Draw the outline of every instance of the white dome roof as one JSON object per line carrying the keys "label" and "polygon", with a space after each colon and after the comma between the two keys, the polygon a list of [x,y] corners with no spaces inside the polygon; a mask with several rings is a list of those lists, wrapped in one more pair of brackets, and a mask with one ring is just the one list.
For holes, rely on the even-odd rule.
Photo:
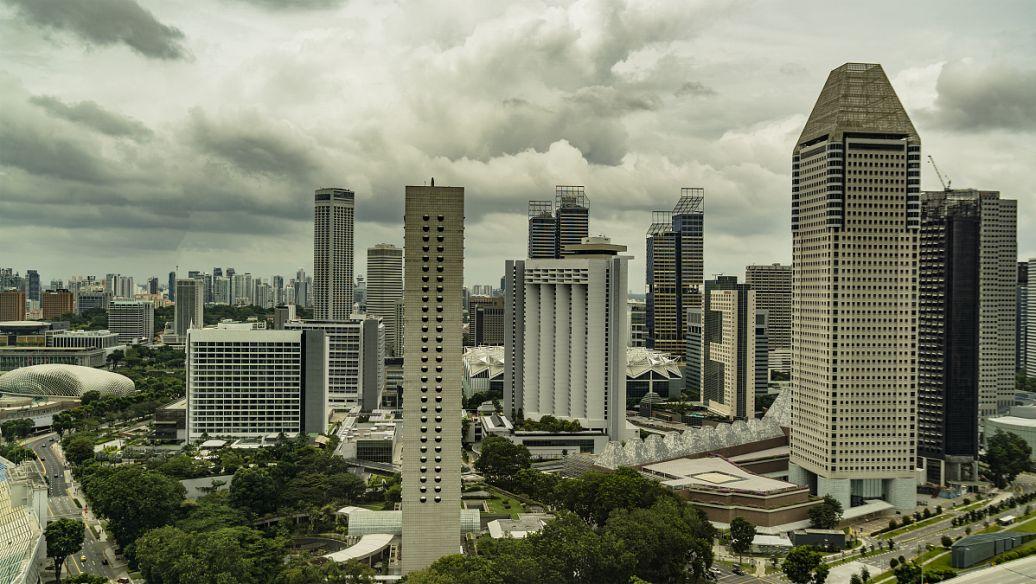
{"label": "white dome roof", "polygon": [[13,370],[0,375],[0,393],[23,396],[38,397],[80,397],[84,392],[97,391],[104,395],[125,395],[135,390],[134,381],[122,375],[99,369],[81,366],[64,364],[41,364]]}

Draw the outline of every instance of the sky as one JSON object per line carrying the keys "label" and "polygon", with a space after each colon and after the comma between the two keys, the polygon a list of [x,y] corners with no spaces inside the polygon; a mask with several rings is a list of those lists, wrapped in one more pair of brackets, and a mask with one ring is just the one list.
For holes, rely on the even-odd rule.
{"label": "sky", "polygon": [[[324,0],[0,0],[0,266],[39,270],[44,283],[78,274],[124,273],[138,277],[229,266],[263,277],[312,269],[312,190],[335,185],[356,191],[356,274],[365,273],[365,249],[381,241],[402,245],[403,185],[435,183],[466,187],[466,284],[499,283],[505,259],[525,257],[527,200],[553,198],[554,184],[585,185],[590,201],[590,230],[630,247],[630,290],[643,291],[645,235],[654,209],[671,209],[683,187],[705,188],[705,273],[743,274],[745,264],[790,262],[790,160],[792,148],[829,71],[847,61],[882,63],[919,133],[924,147],[955,186],[989,189],[1018,200],[1019,257],[1036,257],[1034,170],[1036,153],[1036,12],[1029,1],[987,3],[958,1],[895,2],[582,0],[575,2]],[[930,164],[924,164],[922,187],[941,188]]]}

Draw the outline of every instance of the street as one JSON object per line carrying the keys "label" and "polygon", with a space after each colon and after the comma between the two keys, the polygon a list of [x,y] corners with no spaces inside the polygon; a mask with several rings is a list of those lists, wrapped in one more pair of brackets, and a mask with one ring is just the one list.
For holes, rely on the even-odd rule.
{"label": "street", "polygon": [[[51,521],[62,518],[76,518],[82,520],[87,524],[83,548],[80,552],[69,556],[66,560],[63,574],[74,576],[84,572],[102,576],[112,580],[128,576],[125,562],[116,562],[113,548],[109,542],[99,540],[93,530],[101,531],[97,521],[91,514],[86,514],[76,503],[75,498],[84,501],[68,471],[57,441],[57,434],[49,433],[26,440],[24,444],[35,452],[42,463],[44,473],[49,483],[49,513]],[[50,567],[53,563],[48,560],[45,564]],[[85,556],[87,560],[81,561],[80,556]],[[106,559],[109,565],[103,564]]]}

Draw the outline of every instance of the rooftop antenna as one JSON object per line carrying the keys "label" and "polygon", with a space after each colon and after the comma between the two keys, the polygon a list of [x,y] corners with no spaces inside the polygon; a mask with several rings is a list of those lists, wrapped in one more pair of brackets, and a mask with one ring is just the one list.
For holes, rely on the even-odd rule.
{"label": "rooftop antenna", "polygon": [[940,172],[933,158],[929,153],[928,160],[932,165],[939,180],[943,187],[944,191],[949,192],[951,189],[951,181],[949,177],[945,177],[945,181],[943,176]]}
{"label": "rooftop antenna", "polygon": [[434,177],[432,177],[430,182],[430,186],[434,187],[435,185],[434,181]]}

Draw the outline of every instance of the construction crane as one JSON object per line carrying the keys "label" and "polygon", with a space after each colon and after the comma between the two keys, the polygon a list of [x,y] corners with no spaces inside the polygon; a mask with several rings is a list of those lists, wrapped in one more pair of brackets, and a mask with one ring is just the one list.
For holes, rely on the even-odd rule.
{"label": "construction crane", "polygon": [[948,176],[944,178],[940,172],[932,156],[929,153],[928,160],[932,165],[935,172],[943,187],[944,191],[951,191],[951,181]]}

